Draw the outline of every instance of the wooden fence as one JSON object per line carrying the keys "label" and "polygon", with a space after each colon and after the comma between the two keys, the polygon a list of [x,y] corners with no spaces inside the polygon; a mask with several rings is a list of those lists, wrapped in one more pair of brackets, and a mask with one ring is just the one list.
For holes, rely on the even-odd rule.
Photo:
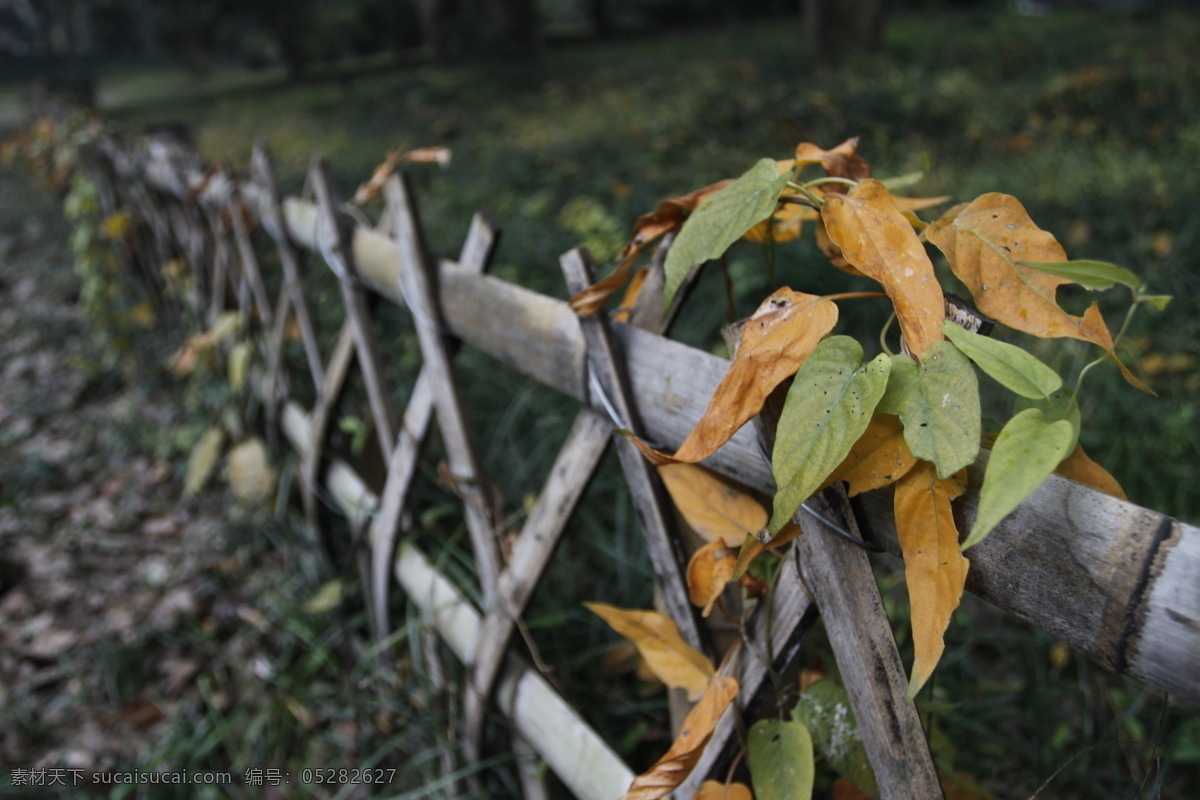
{"label": "wooden fence", "polygon": [[[672,449],[680,444],[704,410],[729,362],[666,338],[660,298],[649,293],[628,324],[576,316],[565,303],[485,274],[497,231],[486,215],[476,215],[456,260],[437,259],[427,250],[412,192],[402,177],[392,176],[384,187],[387,208],[377,227],[366,227],[346,214],[325,165],[316,159],[308,177],[315,199],[280,198],[266,152],[256,148],[247,179],[208,169],[194,152],[154,144],[133,148],[101,135],[83,153],[107,214],[122,209],[134,215],[143,234],[136,244],[144,281],[162,287],[158,266],[182,258],[188,265],[193,290],[178,316],[208,324],[230,304],[242,313],[243,331],[266,355],[261,395],[270,432],[283,435],[300,457],[306,519],[319,527],[318,499],[332,498],[362,537],[361,564],[374,636],[388,635],[388,594],[399,584],[470,671],[463,712],[467,751],[477,758],[481,720],[493,706],[511,721],[516,751],[534,750],[577,797],[611,800],[624,794],[634,774],[512,645],[514,631],[570,515],[618,424]],[[1193,702],[1200,700],[1200,530],[1054,476],[972,551],[968,590],[1066,641],[1106,667]],[[797,512],[807,534],[797,539],[764,610],[751,618],[751,642],[727,667],[743,688],[678,797],[690,798],[703,778],[722,775],[737,751],[735,716],[753,717],[770,695],[769,673],[787,669],[818,612],[827,628],[883,798],[942,796],[915,708],[906,698],[904,674],[865,551],[831,534],[831,524],[898,553],[889,490],[849,500],[835,488]],[[465,417],[454,365],[457,342],[479,349],[527,377],[584,402],[507,560],[500,557],[497,514]],[[415,545],[395,545],[425,434],[437,422],[471,541],[483,605],[477,608]],[[712,653],[707,631],[688,600],[674,519],[655,473],[624,439],[615,442],[667,609],[691,644]],[[355,465],[327,454],[331,416],[353,370],[357,370],[387,471],[382,493],[371,492]],[[408,308],[423,364],[403,410],[392,408],[367,303],[370,292]],[[775,488],[755,433],[749,425],[705,464],[766,495]],[[336,276],[345,317],[336,333],[318,330],[305,288],[304,264],[312,254]],[[297,330],[317,399],[311,408],[300,407],[288,389],[296,379],[282,353],[289,329]],[[568,289],[575,292],[593,279],[586,252],[576,249],[560,262]],[[283,275],[265,278],[256,255],[264,246],[275,249]],[[963,505],[966,526],[972,521],[983,464],[977,463]],[[527,797],[542,796],[535,775],[522,772]]]}

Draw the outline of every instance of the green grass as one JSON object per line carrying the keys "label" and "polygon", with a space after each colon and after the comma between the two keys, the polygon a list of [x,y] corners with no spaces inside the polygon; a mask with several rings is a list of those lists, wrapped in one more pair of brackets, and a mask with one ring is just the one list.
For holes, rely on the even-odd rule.
{"label": "green grass", "polygon": [[[1200,438],[1193,424],[1197,330],[1191,253],[1197,251],[1200,141],[1200,62],[1195,55],[1200,29],[1196,16],[1179,12],[1126,17],[1093,13],[1031,18],[980,14],[897,15],[889,28],[887,54],[854,60],[835,70],[807,61],[789,27],[777,24],[548,52],[523,65],[406,68],[286,87],[266,77],[217,77],[215,86],[187,94],[173,77],[116,76],[101,92],[112,101],[109,116],[131,131],[153,119],[174,118],[195,125],[202,152],[214,159],[243,165],[254,139],[264,138],[280,161],[289,189],[298,190],[311,153],[329,157],[348,195],[389,149],[438,144],[454,149],[450,168],[413,167],[433,246],[455,253],[474,207],[487,206],[507,228],[496,271],[501,277],[562,296],[556,256],[581,241],[610,252],[635,219],[659,200],[742,171],[763,155],[786,156],[801,139],[829,146],[854,134],[881,177],[929,167],[921,192],[965,200],[991,190],[1020,197],[1037,223],[1060,237],[1072,257],[1105,259],[1126,265],[1178,300],[1163,314],[1136,319],[1124,352],[1133,362],[1174,365],[1150,376],[1158,399],[1128,389],[1111,369],[1088,386],[1083,441],[1097,459],[1111,467],[1135,501],[1189,520],[1200,519],[1200,494],[1193,492]],[[798,289],[834,291],[851,283],[823,267],[810,247],[781,248],[780,279]],[[768,290],[752,247],[735,250],[739,314],[748,314]],[[712,347],[723,313],[698,310],[685,319],[680,337]],[[723,309],[719,281],[696,304]]]}
{"label": "green grass", "polygon": [[[1030,18],[970,12],[896,15],[889,28],[886,53],[828,68],[805,58],[795,30],[776,24],[543,52],[533,64],[416,67],[285,86],[271,78],[221,77],[220,90],[188,87],[169,76],[115,75],[100,88],[111,118],[130,132],[153,120],[174,119],[193,124],[205,156],[244,166],[254,139],[264,138],[280,162],[287,190],[299,191],[312,152],[328,156],[347,195],[391,149],[444,144],[455,152],[449,168],[413,167],[433,246],[455,254],[474,208],[486,205],[505,227],[496,275],[562,297],[557,255],[583,240],[598,251],[614,250],[635,219],[659,200],[741,172],[765,155],[786,157],[799,140],[831,146],[855,134],[880,177],[928,168],[920,194],[953,194],[958,202],[992,190],[1017,195],[1040,226],[1057,234],[1071,256],[1120,262],[1177,299],[1163,314],[1138,317],[1123,355],[1149,370],[1158,398],[1138,393],[1108,368],[1088,380],[1082,439],[1092,455],[1116,474],[1134,501],[1190,521],[1200,520],[1196,358],[1200,358],[1194,255],[1200,247],[1200,16],[1177,12],[1129,17],[1096,13]],[[938,754],[1003,797],[1027,797],[1054,774],[1043,798],[1178,797],[1200,777],[1200,732],[1194,714],[1098,669],[1050,638],[968,598],[949,634],[947,654],[926,700]],[[664,750],[663,701],[641,698],[636,680],[603,674],[599,659],[614,637],[578,604],[589,599],[646,607],[651,583],[637,525],[615,464],[608,462],[591,488],[526,616],[530,634],[567,697],[635,764],[643,767]],[[540,387],[529,387],[477,353],[462,353],[470,416],[491,474],[504,477],[508,526],[519,527],[524,498],[538,488],[576,407]],[[212,763],[232,763],[244,730],[262,731],[263,748],[245,756],[298,765],[314,763],[327,736],[306,743],[275,694],[243,706],[200,708],[163,747],[163,760],[203,751]],[[280,681],[332,721],[354,705],[324,655],[345,645],[337,628],[291,614],[318,580],[268,603],[282,621]],[[469,560],[454,497],[436,481],[437,449],[423,463],[418,499],[425,542],[439,543],[441,564],[468,589]],[[726,312],[722,278],[710,269],[676,328],[680,338],[713,349]],[[865,287],[830,269],[808,244],[779,249],[781,281],[799,290],[830,292]],[[757,250],[740,244],[731,257],[738,314],[745,316],[770,290]],[[404,742],[380,732],[371,745],[405,754],[435,777],[438,737]],[[885,597],[905,648],[907,609],[901,580],[884,579]],[[866,305],[847,312],[846,331],[871,337],[883,321]],[[805,650],[806,666],[831,662],[818,637]],[[406,628],[401,643],[419,664],[420,638]],[[1082,349],[1068,348],[1067,367],[1085,357]],[[397,718],[418,724],[410,710],[394,709]],[[368,751],[344,750],[347,765]]]}

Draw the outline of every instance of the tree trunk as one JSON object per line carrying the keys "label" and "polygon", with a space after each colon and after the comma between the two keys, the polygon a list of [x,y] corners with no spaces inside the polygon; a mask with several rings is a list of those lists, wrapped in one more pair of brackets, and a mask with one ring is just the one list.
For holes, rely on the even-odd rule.
{"label": "tree trunk", "polygon": [[803,0],[802,10],[805,44],[810,54],[816,59],[828,62],[835,62],[849,52],[877,52],[882,48],[883,34],[887,9],[887,0]]}

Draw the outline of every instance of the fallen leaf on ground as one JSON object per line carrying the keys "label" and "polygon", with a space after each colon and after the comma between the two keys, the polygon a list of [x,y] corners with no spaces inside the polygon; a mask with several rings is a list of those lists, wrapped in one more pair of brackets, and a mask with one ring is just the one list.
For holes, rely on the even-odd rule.
{"label": "fallen leaf on ground", "polygon": [[231,490],[236,500],[247,505],[268,506],[274,498],[276,479],[276,472],[270,464],[265,444],[255,436],[231,448],[228,456],[227,475]]}
{"label": "fallen leaf on ground", "polygon": [[224,431],[218,426],[212,426],[206,430],[190,453],[183,488],[183,497],[189,497],[200,491],[207,483],[217,465],[224,441]]}

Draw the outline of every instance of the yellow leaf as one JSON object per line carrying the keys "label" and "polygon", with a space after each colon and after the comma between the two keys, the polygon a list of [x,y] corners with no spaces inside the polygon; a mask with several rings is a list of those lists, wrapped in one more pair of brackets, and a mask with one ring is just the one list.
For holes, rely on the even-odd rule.
{"label": "yellow leaf", "polygon": [[331,610],[340,605],[343,595],[343,587],[341,579],[333,579],[322,585],[314,595],[304,603],[301,609],[305,614],[320,614]]}
{"label": "yellow leaf", "polygon": [[1070,280],[1021,265],[1017,262],[1048,262],[1067,261],[1065,251],[1050,233],[1038,228],[1017,199],[1008,195],[989,192],[967,205],[954,207],[928,228],[925,237],[945,254],[955,275],[969,287],[980,311],[1005,325],[1039,337],[1070,337],[1092,342],[1109,352],[1113,350],[1112,338],[1094,302],[1082,317],[1071,316],[1056,303],[1057,289]]}
{"label": "yellow leaf", "polygon": [[720,540],[716,540],[709,543],[695,552],[688,564],[686,575],[690,601],[693,605],[703,608],[702,615],[707,617],[732,577],[737,558],[733,550]]}
{"label": "yellow leaf", "polygon": [[628,323],[650,270],[650,267],[644,267],[636,272],[626,289],[619,306],[612,312],[612,320],[619,322]]}
{"label": "yellow leaf", "polygon": [[904,432],[898,416],[889,414],[875,413],[865,432],[853,446],[843,463],[833,472],[821,489],[841,479],[848,483],[848,494],[852,496],[888,485],[898,480],[916,464],[917,460],[911,453],[904,439]]}
{"label": "yellow leaf", "polygon": [[[674,455],[657,454],[656,463],[685,462],[694,463],[706,458],[727,441],[749,420],[759,412],[770,393],[784,380],[794,375],[822,338],[832,330],[838,318],[838,309],[832,301],[816,296],[793,291],[785,287],[772,294],[742,326],[741,341],[729,370],[717,388],[702,418]],[[649,455],[648,448],[642,447],[642,453]]]}
{"label": "yellow leaf", "polygon": [[910,599],[914,647],[914,660],[908,693],[911,700],[932,673],[944,649],[943,634],[962,595],[969,562],[961,553],[958,534],[950,502],[966,490],[966,474],[965,469],[947,479],[938,479],[935,464],[922,460],[896,483],[894,508],[898,537],[904,560],[906,581]]}
{"label": "yellow leaf", "polygon": [[130,315],[136,325],[145,328],[149,328],[153,326],[156,318],[154,305],[151,301],[147,300],[139,303],[130,310]]}
{"label": "yellow leaf", "polygon": [[1077,443],[1074,450],[1054,471],[1068,479],[1123,500],[1128,500],[1127,496],[1115,478],[1086,454],[1081,445]]}
{"label": "yellow leaf", "polygon": [[815,226],[815,240],[818,247],[834,267],[853,276],[863,276],[862,272],[849,263],[844,256],[840,247],[830,240],[824,221],[818,217]]}
{"label": "yellow leaf", "polygon": [[214,426],[207,429],[190,453],[183,488],[183,496],[188,497],[197,493],[205,486],[218,462],[224,440],[224,432],[220,427]]}
{"label": "yellow leaf", "polygon": [[182,377],[191,373],[201,355],[212,350],[221,342],[237,333],[241,326],[241,314],[235,311],[227,311],[219,315],[212,328],[192,336],[185,343],[171,358],[170,365],[173,373],[177,376]]}
{"label": "yellow leaf", "polygon": [[228,379],[231,389],[236,394],[240,394],[244,385],[250,359],[253,351],[250,342],[242,341],[234,345],[230,350],[227,363]]}
{"label": "yellow leaf", "polygon": [[754,800],[750,788],[744,784],[735,782],[728,784],[713,780],[705,780],[694,795],[692,800]]}
{"label": "yellow leaf", "polygon": [[265,506],[273,500],[276,478],[275,470],[270,466],[266,448],[261,440],[255,436],[232,448],[228,456],[227,475],[231,489],[236,499],[243,504]]}
{"label": "yellow leaf", "polygon": [[760,222],[744,234],[743,238],[757,242],[773,241],[778,244],[786,243],[800,238],[804,221],[816,221],[820,216],[815,209],[795,203],[784,203],[774,213],[770,219]]}
{"label": "yellow leaf", "polygon": [[684,641],[675,622],[663,614],[642,610],[627,610],[600,603],[584,603],[587,608],[605,621],[618,633],[634,643],[647,665],[662,682],[671,687],[684,689],[692,701],[698,698],[705,690],[714,671],[708,658],[691,647]]}
{"label": "yellow leaf", "polygon": [[897,319],[910,351],[919,359],[931,343],[942,340],[941,325],[945,315],[944,297],[932,264],[913,228],[882,183],[865,179],[844,196],[830,195],[822,208],[822,218],[831,241],[840,248],[845,259],[863,273],[880,283],[895,307]]}
{"label": "yellow leaf", "polygon": [[115,241],[124,238],[132,224],[132,216],[127,212],[123,211],[119,211],[111,214],[104,219],[100,225],[100,231],[103,237],[111,241]]}
{"label": "yellow leaf", "polygon": [[737,695],[738,685],[735,679],[721,675],[714,675],[703,695],[685,718],[679,735],[665,755],[647,771],[636,777],[622,800],[657,800],[669,794],[685,780],[694,768],[724,711]]}
{"label": "yellow leaf", "polygon": [[730,480],[704,467],[686,463],[659,465],[658,472],[675,505],[691,528],[708,542],[720,540],[729,547],[739,547],[748,533],[755,534],[765,527],[769,518],[767,510],[757,498]]}

